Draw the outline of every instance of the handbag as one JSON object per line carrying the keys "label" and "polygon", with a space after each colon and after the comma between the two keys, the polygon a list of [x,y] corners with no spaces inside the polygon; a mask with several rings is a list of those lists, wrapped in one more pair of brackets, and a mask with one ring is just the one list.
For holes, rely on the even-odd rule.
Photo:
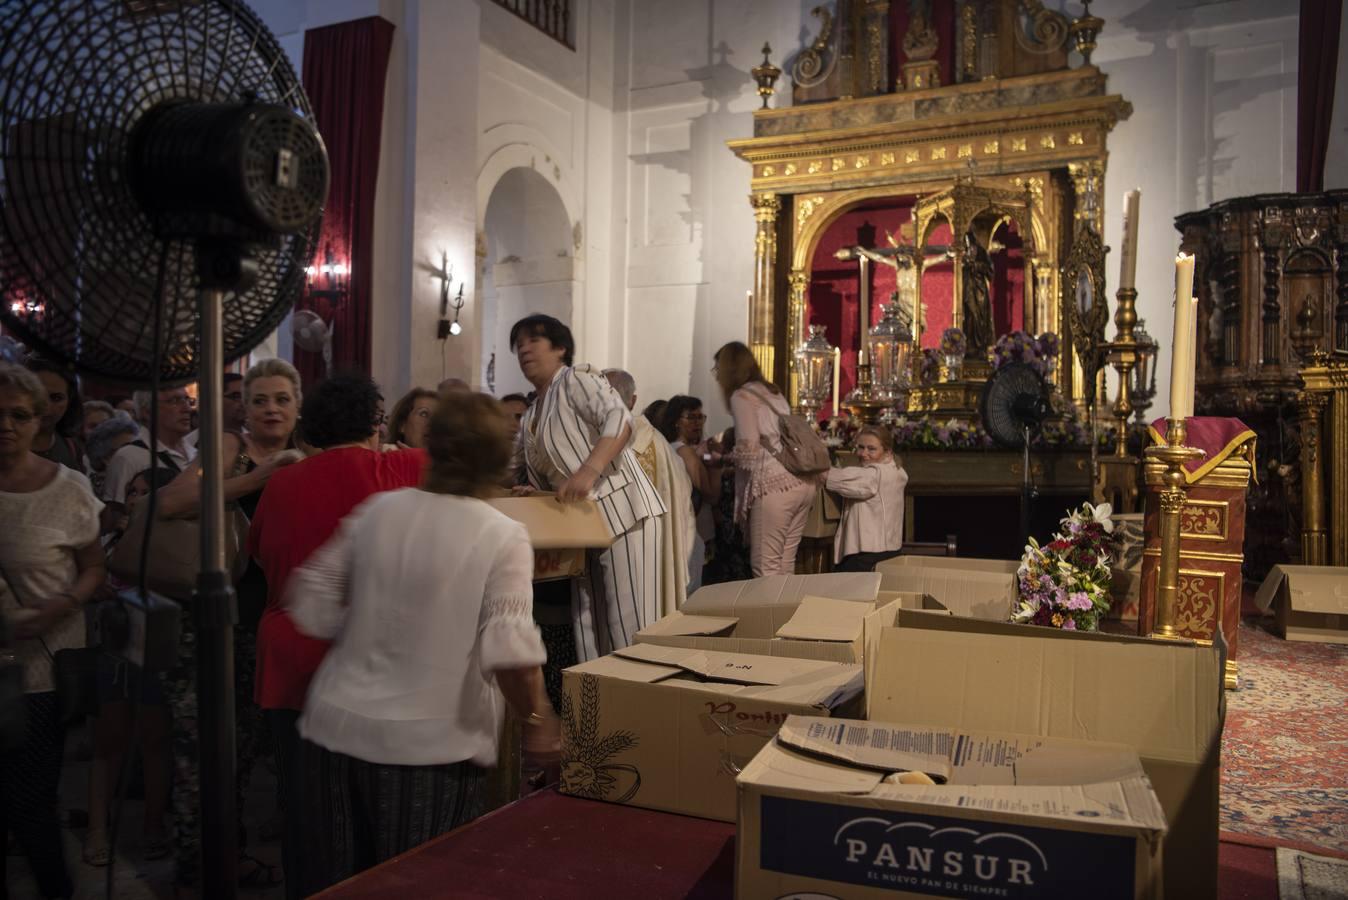
{"label": "handbag", "polygon": [[760,436],[760,440],[765,449],[789,472],[798,476],[807,476],[827,471],[831,466],[831,459],[827,448],[811,426],[801,417],[788,413],[775,413],[778,421],[778,446],[774,447],[767,435]]}
{"label": "handbag", "polygon": [[[98,660],[102,650],[96,647],[64,648],[53,653],[41,637],[37,639],[52,662],[53,680],[61,711],[61,720],[64,725],[76,725],[97,712],[99,706],[97,684]],[[12,689],[12,675],[0,670],[0,710],[9,702],[8,692]],[[27,608],[4,568],[0,566],[0,576],[21,608]],[[22,702],[22,667],[15,658],[13,664],[18,671],[17,689]],[[0,718],[13,714],[1,711]],[[9,669],[6,663],[0,669]],[[4,650],[12,657],[12,651]]]}
{"label": "handbag", "polygon": [[[147,589],[176,600],[189,600],[194,590],[200,567],[201,519],[157,518],[153,524],[146,563],[145,580]],[[114,546],[108,560],[108,568],[118,578],[133,584],[139,582],[146,518],[150,510],[149,502],[142,502],[133,513],[125,530]],[[225,510],[224,527],[225,570],[236,583],[247,568],[248,556],[243,551],[250,525],[248,517],[236,503],[228,503]],[[229,478],[237,472],[241,464],[237,463]]]}

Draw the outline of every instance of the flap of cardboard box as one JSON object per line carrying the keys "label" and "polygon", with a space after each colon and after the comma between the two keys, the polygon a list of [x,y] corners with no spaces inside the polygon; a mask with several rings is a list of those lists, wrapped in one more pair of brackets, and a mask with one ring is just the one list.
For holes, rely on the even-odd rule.
{"label": "flap of cardboard box", "polygon": [[735,632],[738,637],[770,638],[789,620],[804,597],[809,596],[874,603],[880,586],[880,575],[873,572],[813,575],[771,576],[744,581],[721,583],[702,588],[689,597],[680,610],[686,614],[739,618]]}
{"label": "flap of cardboard box", "polygon": [[613,655],[629,660],[677,668],[707,679],[746,685],[783,686],[807,676],[839,669],[839,663],[781,657],[758,656],[643,644],[635,644],[616,651]]}
{"label": "flap of cardboard box", "polygon": [[1220,737],[1223,709],[1221,700],[1223,673],[1220,647],[1202,647],[1190,643],[1097,635],[928,615],[900,610],[895,625],[867,629],[866,676],[868,718],[933,722],[944,726],[1128,744],[1144,758],[1190,763],[1201,761]]}
{"label": "flap of cardboard box", "polygon": [[876,571],[883,573],[913,568],[944,569],[966,572],[973,571],[997,574],[1017,574],[1020,565],[1020,561],[978,558],[910,555],[894,557],[877,564]]}
{"label": "flap of cardboard box", "polygon": [[789,621],[776,631],[776,638],[845,642],[854,640],[862,633],[863,619],[874,609],[871,605],[854,601],[815,597],[804,597]]}
{"label": "flap of cardboard box", "polygon": [[781,744],[810,755],[885,774],[912,771],[925,772],[939,782],[948,781],[950,774],[950,732],[925,729],[918,731],[890,724],[794,715],[789,717],[778,732],[777,739]]}
{"label": "flap of cardboard box", "polygon": [[663,681],[681,674],[683,670],[676,666],[659,664],[633,659],[625,658],[615,654],[610,654],[581,664],[588,674],[635,682],[652,683]]}
{"label": "flap of cardboard box", "polygon": [[641,629],[637,635],[638,639],[651,636],[706,636],[719,635],[732,629],[740,620],[736,617],[730,617],[687,614],[677,611]]}
{"label": "flap of cardboard box", "polygon": [[1348,614],[1348,568],[1343,567],[1288,565],[1274,565],[1255,595],[1255,602],[1262,610],[1269,610],[1285,581],[1288,600],[1292,609],[1297,611],[1336,614]]}
{"label": "flap of cardboard box", "polygon": [[567,503],[559,502],[553,494],[540,493],[525,497],[501,497],[487,501],[496,509],[525,526],[532,546],[537,550],[592,548],[604,548],[612,545],[614,538],[610,533],[596,503],[590,500]]}
{"label": "flap of cardboard box", "polygon": [[[882,576],[882,589],[886,591],[903,591],[930,595],[954,614],[993,621],[1004,621],[1010,616],[1016,595],[1015,563],[992,560],[964,560],[957,558],[919,557],[898,557],[880,564],[876,569]],[[972,563],[967,567],[960,567],[955,563]]]}

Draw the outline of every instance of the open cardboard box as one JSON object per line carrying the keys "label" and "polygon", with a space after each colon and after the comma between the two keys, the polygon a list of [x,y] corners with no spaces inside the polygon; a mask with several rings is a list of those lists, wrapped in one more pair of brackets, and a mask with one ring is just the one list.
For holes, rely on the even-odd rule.
{"label": "open cardboard box", "polygon": [[1170,641],[996,623],[900,610],[887,622],[883,610],[868,618],[866,629],[866,702],[869,719],[920,722],[951,728],[1121,743],[1134,747],[1165,812],[1169,828],[1165,845],[1165,893],[1174,898],[1216,897],[1220,750],[1224,713],[1224,643],[1204,647],[1189,641]]}
{"label": "open cardboard box", "polygon": [[613,539],[595,501],[590,500],[562,503],[551,493],[538,493],[525,497],[503,496],[487,500],[493,507],[525,526],[535,553],[534,582],[575,577],[585,572],[586,549],[611,547]]}
{"label": "open cardboard box", "polygon": [[779,576],[710,586],[699,591],[680,610],[649,625],[634,636],[637,642],[665,646],[854,663],[860,663],[864,647],[862,635],[864,617],[891,602],[910,608],[937,608],[934,601],[922,595],[877,591],[880,578],[876,573],[842,573],[829,575]]}
{"label": "open cardboard box", "polygon": [[858,715],[863,681],[860,665],[638,644],[563,671],[563,704],[562,793],[725,821],[735,821],[735,776],[775,733],[789,714]]}
{"label": "open cardboard box", "polygon": [[1338,643],[1348,644],[1348,568],[1341,567],[1291,565],[1274,565],[1253,599],[1259,608],[1266,611],[1276,604],[1276,631],[1287,640]]}
{"label": "open cardboard box", "polygon": [[927,594],[934,598],[954,615],[994,621],[1008,621],[1016,604],[1018,561],[951,557],[899,556],[879,563],[875,571],[881,575],[882,590]]}
{"label": "open cardboard box", "polygon": [[[743,897],[1055,897],[1129,900],[1161,896],[1161,851],[1166,819],[1135,751],[1129,746],[1029,735],[792,716],[739,776],[736,894]],[[924,773],[937,784],[893,784],[894,775],[907,772]]]}

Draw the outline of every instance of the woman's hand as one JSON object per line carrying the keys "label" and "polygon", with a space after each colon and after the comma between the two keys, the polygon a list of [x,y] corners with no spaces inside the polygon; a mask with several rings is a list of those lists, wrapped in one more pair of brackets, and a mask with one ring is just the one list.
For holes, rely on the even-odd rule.
{"label": "woman's hand", "polygon": [[516,485],[511,487],[511,496],[522,497],[532,496],[538,492],[532,485]]}
{"label": "woman's hand", "polygon": [[32,639],[41,636],[77,609],[74,598],[67,594],[57,594],[44,602],[38,608],[26,611],[31,614],[17,619],[13,622],[12,629],[14,636],[18,639]]}
{"label": "woman's hand", "polygon": [[560,775],[561,737],[560,720],[549,710],[546,714],[533,716],[526,720],[522,728],[522,768],[525,781],[535,788],[558,781]]}
{"label": "woman's hand", "polygon": [[562,502],[575,502],[587,499],[598,480],[598,473],[587,464],[583,464],[573,475],[566,480],[558,490],[558,499]]}

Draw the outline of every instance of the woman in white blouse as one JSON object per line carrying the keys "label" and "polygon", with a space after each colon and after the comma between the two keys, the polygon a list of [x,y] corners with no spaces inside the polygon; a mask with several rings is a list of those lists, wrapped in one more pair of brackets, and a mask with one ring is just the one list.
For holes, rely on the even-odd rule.
{"label": "woman in white blouse", "polygon": [[736,439],[733,456],[736,473],[735,521],[742,525],[747,518],[751,569],[755,577],[794,574],[796,554],[817,486],[790,473],[772,454],[780,448],[779,417],[790,413],[789,405],[779,389],[765,379],[749,347],[739,342],[730,342],[717,351],[713,371],[733,418]]}
{"label": "woman in white blouse", "polygon": [[859,431],[853,446],[861,465],[829,469],[825,487],[843,498],[843,511],[835,539],[834,570],[842,572],[873,571],[877,563],[897,555],[901,549],[904,512],[904,491],[909,476],[894,458],[892,436],[886,428],[866,427]]}
{"label": "woman in white blouse", "polygon": [[503,407],[486,395],[458,392],[442,398],[431,418],[427,440],[430,464],[423,486],[378,494],[350,513],[332,539],[292,575],[286,593],[290,612],[301,632],[334,642],[312,682],[300,721],[311,822],[323,824],[303,850],[299,886],[304,897],[461,825],[483,812],[486,768],[495,765],[506,704],[524,721],[526,767],[554,767],[559,753],[559,725],[545,695],[541,668],[546,653],[532,615],[533,554],[525,528],[478,497],[503,479],[510,459],[509,427]]}

